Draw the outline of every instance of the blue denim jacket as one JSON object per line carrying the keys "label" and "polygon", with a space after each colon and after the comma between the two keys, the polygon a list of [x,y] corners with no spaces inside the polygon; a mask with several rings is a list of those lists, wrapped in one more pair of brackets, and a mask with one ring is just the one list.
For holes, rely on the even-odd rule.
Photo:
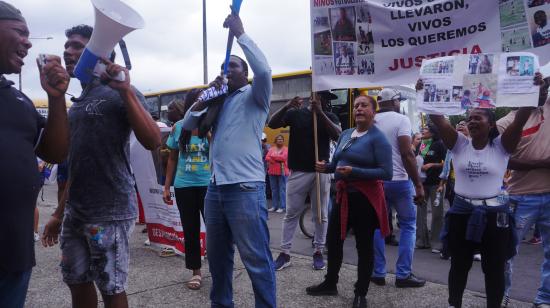
{"label": "blue denim jacket", "polygon": [[499,213],[503,212],[508,214],[509,227],[513,236],[512,237],[507,252],[507,259],[511,258],[517,253],[515,248],[518,242],[515,225],[515,220],[509,205],[508,204],[497,206],[474,206],[466,201],[457,196],[454,200],[453,205],[446,214],[444,227],[441,233],[440,238],[445,245],[448,240],[447,236],[449,232],[449,215],[453,214],[464,215],[470,215],[465,236],[467,240],[480,244],[487,224],[487,213]]}
{"label": "blue denim jacket", "polygon": [[[271,70],[264,55],[247,34],[243,34],[237,39],[254,74],[252,85],[247,85],[228,95],[213,127],[213,135],[210,147],[210,165],[213,179],[217,185],[233,184],[247,182],[265,182],[265,171],[262,157],[261,136],[268,116],[272,87]],[[197,128],[200,116],[206,112],[207,108],[201,111],[193,112],[189,110],[182,121],[184,129],[191,130]]]}

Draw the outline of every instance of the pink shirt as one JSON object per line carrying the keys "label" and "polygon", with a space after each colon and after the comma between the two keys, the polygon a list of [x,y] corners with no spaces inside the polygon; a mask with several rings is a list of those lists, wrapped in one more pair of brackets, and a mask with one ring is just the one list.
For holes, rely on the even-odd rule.
{"label": "pink shirt", "polygon": [[284,168],[284,175],[287,176],[289,175],[288,162],[288,148],[284,146],[280,149],[275,146],[272,146],[266,155],[266,160],[268,164],[268,174],[271,175],[278,175],[278,176],[282,175],[282,171]]}

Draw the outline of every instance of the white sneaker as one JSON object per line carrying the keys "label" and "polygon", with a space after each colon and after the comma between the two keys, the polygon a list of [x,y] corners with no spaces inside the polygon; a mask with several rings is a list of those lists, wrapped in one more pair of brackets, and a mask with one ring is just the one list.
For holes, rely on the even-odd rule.
{"label": "white sneaker", "polygon": [[283,213],[284,211],[284,210],[280,208],[275,211],[277,213]]}
{"label": "white sneaker", "polygon": [[272,207],[267,210],[270,212],[272,212],[276,210]]}
{"label": "white sneaker", "polygon": [[473,259],[475,261],[481,261],[481,255],[479,254],[474,254]]}
{"label": "white sneaker", "polygon": [[145,246],[150,246],[151,244],[149,239],[147,239],[144,243]]}
{"label": "white sneaker", "polygon": [[34,234],[34,242],[38,242],[40,239],[40,237],[38,233],[36,231]]}

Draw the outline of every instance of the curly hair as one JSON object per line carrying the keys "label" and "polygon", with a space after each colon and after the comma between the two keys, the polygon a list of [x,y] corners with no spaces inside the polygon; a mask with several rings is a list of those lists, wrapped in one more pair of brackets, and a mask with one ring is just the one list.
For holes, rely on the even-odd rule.
{"label": "curly hair", "polygon": [[93,27],[83,24],[81,24],[66,30],[65,33],[66,37],[68,38],[73,35],[77,34],[88,39],[90,39],[92,35],[93,29]]}
{"label": "curly hair", "polygon": [[[191,89],[186,95],[184,102],[184,106],[182,115],[185,115],[187,112],[196,101],[202,91],[199,89]],[[192,135],[192,131],[188,130],[182,130],[178,141],[179,147],[180,152],[187,152],[188,148],[187,146],[191,139]]]}

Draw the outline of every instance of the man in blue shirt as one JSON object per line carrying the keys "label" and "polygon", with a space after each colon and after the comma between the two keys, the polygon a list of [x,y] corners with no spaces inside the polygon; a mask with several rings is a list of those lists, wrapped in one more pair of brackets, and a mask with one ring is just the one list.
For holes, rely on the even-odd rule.
{"label": "man in blue shirt", "polygon": [[[212,177],[205,200],[205,216],[207,231],[207,246],[209,266],[213,281],[210,296],[213,307],[234,307],[232,291],[234,244],[236,245],[253,285],[256,307],[276,307],[276,283],[271,252],[269,246],[269,231],[267,225],[267,213],[265,195],[265,172],[262,158],[261,135],[268,115],[272,88],[271,70],[264,55],[261,51],[244,31],[240,17],[231,15],[224,21],[224,27],[228,27],[239,43],[254,73],[253,85],[248,85],[248,64],[238,56],[231,56],[228,65],[227,84],[229,91],[212,129],[213,137],[210,150],[210,158]],[[195,104],[183,119],[183,128],[190,130],[197,128],[200,118],[208,109],[208,101]],[[221,75],[211,85],[220,87],[222,83]]]}

